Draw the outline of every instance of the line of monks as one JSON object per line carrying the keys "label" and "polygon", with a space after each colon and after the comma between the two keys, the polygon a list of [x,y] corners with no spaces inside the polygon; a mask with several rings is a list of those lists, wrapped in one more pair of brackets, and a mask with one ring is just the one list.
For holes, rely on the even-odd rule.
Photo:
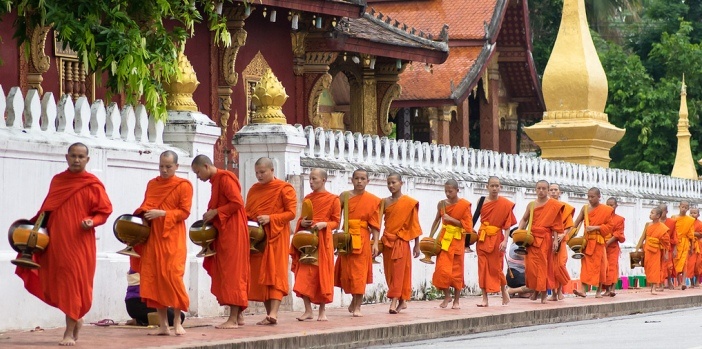
{"label": "line of monks", "polygon": [[[325,304],[331,303],[335,285],[353,297],[348,311],[355,317],[362,316],[361,307],[366,285],[373,282],[372,261],[382,253],[391,315],[404,310],[411,295],[412,259],[419,256],[422,231],[418,218],[419,202],[402,193],[402,177],[393,173],[386,178],[390,197],[381,199],[365,190],[369,180],[367,171],[361,169],[354,171],[352,178],[353,189],[338,195],[326,192],[327,173],[320,169],[311,170],[309,182],[313,192],[305,197],[314,207],[312,216],[298,218],[295,231],[316,231],[318,237],[317,260],[313,263],[301,262],[301,252],[291,246],[291,222],[296,218],[297,194],[290,184],[274,177],[273,161],[263,157],[255,163],[256,183],[251,187],[244,203],[238,178],[230,172],[217,169],[208,157],[199,154],[192,162],[191,169],[199,179],[211,182],[212,192],[203,220],[212,223],[219,232],[214,244],[215,255],[205,258],[203,266],[211,277],[211,291],[220,304],[230,306],[230,317],[216,328],[236,328],[244,324],[242,313],[251,301],[263,302],[267,314],[257,325],[276,325],[281,300],[289,293],[288,273],[291,269],[295,276],[293,292],[304,300],[305,312],[296,319],[304,321],[313,319],[312,303],[319,305],[317,321],[326,321]],[[50,214],[46,226],[51,235],[51,243],[44,253],[33,255],[42,269],[17,268],[16,272],[29,292],[66,315],[66,328],[60,345],[74,345],[91,304],[96,260],[95,227],[104,224],[113,209],[102,182],[84,170],[90,158],[87,145],[76,143],[69,147],[66,156],[68,169],[52,178],[49,191],[39,211]],[[619,243],[624,242],[624,219],[616,214],[617,201],[612,197],[602,206],[598,188],[588,190],[588,202],[573,222],[575,208],[559,200],[560,192],[558,185],[540,181],[536,185],[537,199],[529,204],[519,224],[519,229],[529,229],[533,237],[525,258],[526,289],[545,302],[547,289],[553,290],[552,300],[563,300],[563,287],[571,281],[565,265],[567,260],[566,241],[577,232],[578,223],[584,222],[585,245],[580,278],[584,288],[573,292],[580,297],[586,297],[586,285],[597,286],[596,296],[613,295],[618,276]],[[478,307],[488,307],[488,293],[501,292],[503,305],[510,302],[504,272],[504,257],[510,228],[517,223],[513,202],[499,195],[501,187],[498,177],[490,177],[487,183],[488,196],[481,200],[475,213],[471,213],[471,203],[458,197],[458,183],[450,179],[445,184],[446,199],[439,202],[430,236],[440,227],[436,242],[440,247],[431,283],[446,294],[441,307],[459,308],[460,291],[464,288],[464,254],[472,251],[466,241],[467,233],[477,233],[478,279],[483,298]],[[161,328],[153,335],[170,335],[166,309],[175,307],[175,315],[189,308],[189,300],[183,280],[187,252],[185,219],[189,218],[193,193],[192,183],[175,175],[179,156],[167,150],[159,158],[159,176],[148,182],[143,203],[134,212],[151,223],[150,238],[137,249],[142,258],[131,258],[130,267],[141,274],[141,296],[147,306],[157,309]],[[648,282],[662,287],[669,277],[685,278],[702,275],[699,237],[702,229],[697,208],[687,215],[689,204],[683,201],[677,219],[668,218],[665,204],[653,209],[641,243],[645,252],[645,268]],[[334,259],[333,231],[341,225],[343,210],[351,240],[349,252]],[[265,246],[262,253],[250,253],[248,221],[258,222],[265,232]],[[174,331],[177,336],[186,334],[179,317],[174,317]],[[473,215],[479,215],[480,225],[475,232]]]}

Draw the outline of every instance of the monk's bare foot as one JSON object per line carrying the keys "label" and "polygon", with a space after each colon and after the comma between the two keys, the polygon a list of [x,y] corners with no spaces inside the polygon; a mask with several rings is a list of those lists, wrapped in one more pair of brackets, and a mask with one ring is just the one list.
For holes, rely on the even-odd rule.
{"label": "monk's bare foot", "polygon": [[460,306],[458,299],[459,298],[456,298],[453,303],[452,308],[452,309],[457,310],[461,309]]}
{"label": "monk's bare foot", "polygon": [[73,339],[71,335],[67,336],[63,336],[65,337],[57,344],[60,346],[74,346],[76,343],[74,339]]}
{"label": "monk's bare foot", "polygon": [[530,300],[534,301],[536,300],[538,296],[538,292],[533,292],[529,298]]}
{"label": "monk's bare foot", "polygon": [[149,333],[148,335],[157,336],[170,336],[170,329],[167,327],[159,327],[159,329],[158,331]]}
{"label": "monk's bare foot", "polygon": [[237,322],[238,326],[244,326],[245,324],[244,316],[243,316],[242,312],[239,312],[237,319]]}
{"label": "monk's bare foot", "polygon": [[451,296],[446,298],[445,297],[440,305],[440,308],[446,308],[448,305],[452,300]]}
{"label": "monk's bare foot", "polygon": [[297,320],[300,321],[304,321],[313,319],[313,314],[310,312],[305,312],[299,317],[297,317]]}
{"label": "monk's bare foot", "polygon": [[597,293],[596,291],[595,298],[603,298],[602,294],[598,291]]}
{"label": "monk's bare foot", "polygon": [[79,319],[76,323],[76,324],[73,330],[73,337],[74,341],[77,341],[79,336],[79,333],[83,326],[84,322],[84,320],[83,319]]}
{"label": "monk's bare foot", "polygon": [[550,301],[558,301],[558,298],[556,294],[552,294],[548,299]]}
{"label": "monk's bare foot", "polygon": [[353,317],[363,317],[363,315],[360,310],[361,309],[355,309],[353,312]]}
{"label": "monk's bare foot", "polygon": [[181,336],[186,334],[186,332],[182,325],[180,324],[174,326],[175,333],[177,336]]}
{"label": "monk's bare foot", "polygon": [[557,299],[559,300],[563,300],[564,298],[564,297],[563,293],[559,291],[557,294]]}
{"label": "monk's bare foot", "polygon": [[277,317],[267,316],[266,319],[270,325],[276,325],[277,323]]}
{"label": "monk's bare foot", "polygon": [[264,318],[264,319],[256,323],[256,325],[274,325],[268,321],[267,318]]}
{"label": "monk's bare foot", "polygon": [[541,297],[540,298],[541,304],[546,304],[547,293],[542,291],[543,292],[539,292],[541,293]]}
{"label": "monk's bare foot", "polygon": [[397,306],[397,313],[400,313],[400,311],[407,308],[406,302],[404,300],[400,299]]}
{"label": "monk's bare foot", "polygon": [[510,300],[510,298],[507,292],[505,291],[503,291],[502,294],[502,305],[506,305],[509,304]]}
{"label": "monk's bare foot", "polygon": [[238,328],[238,322],[234,321],[230,321],[228,320],[223,323],[214,327],[217,329],[234,329]]}
{"label": "monk's bare foot", "polygon": [[354,307],[354,302],[352,301],[348,308],[348,312],[351,313],[355,312],[354,311],[355,305]]}
{"label": "monk's bare foot", "polygon": [[397,308],[397,299],[392,299],[389,309],[389,313],[392,314],[396,314],[398,313]]}
{"label": "monk's bare foot", "polygon": [[656,295],[659,293],[657,293],[653,290],[651,290],[651,295]]}
{"label": "monk's bare foot", "polygon": [[317,321],[328,321],[328,320],[325,314],[323,312],[322,314],[318,314],[320,315],[318,316]]}
{"label": "monk's bare foot", "polygon": [[573,292],[576,296],[584,298],[586,298],[586,294],[583,292],[579,290],[573,290]]}

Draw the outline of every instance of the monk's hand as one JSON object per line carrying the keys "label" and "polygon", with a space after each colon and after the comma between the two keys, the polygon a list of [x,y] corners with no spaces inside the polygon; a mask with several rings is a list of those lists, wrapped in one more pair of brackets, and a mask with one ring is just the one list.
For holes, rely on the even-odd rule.
{"label": "monk's hand", "polygon": [[270,216],[268,215],[262,215],[257,217],[257,220],[261,226],[265,225],[270,223]]}
{"label": "monk's hand", "polygon": [[212,210],[208,210],[204,215],[203,213],[203,220],[207,222],[212,221],[218,214],[218,210],[216,209],[210,209]]}
{"label": "monk's hand", "polygon": [[590,232],[595,231],[599,229],[597,226],[588,226],[587,228],[586,226],[586,231]]}
{"label": "monk's hand", "polygon": [[314,225],[314,226],[317,230],[321,230],[326,228],[327,226],[327,222],[319,222]]}
{"label": "monk's hand", "polygon": [[300,222],[301,226],[305,228],[309,228],[312,225],[313,221],[311,220],[306,219],[302,219]]}
{"label": "monk's hand", "polygon": [[93,227],[94,223],[92,219],[84,219],[81,223],[81,227],[85,230],[91,229]]}
{"label": "monk's hand", "polygon": [[560,240],[558,236],[554,239],[553,240],[552,248],[554,253],[557,252],[560,244]]}
{"label": "monk's hand", "polygon": [[415,243],[413,251],[413,256],[414,258],[418,258],[420,255],[420,251],[419,244],[417,243]]}
{"label": "monk's hand", "polygon": [[165,210],[161,210],[153,209],[145,212],[143,216],[145,218],[148,220],[152,220],[159,217],[163,217],[166,215],[166,211]]}
{"label": "monk's hand", "polygon": [[372,257],[374,258],[379,255],[379,250],[378,241],[374,241],[372,247]]}
{"label": "monk's hand", "polygon": [[506,251],[507,241],[508,240],[504,240],[500,243],[499,248],[499,250],[503,252]]}

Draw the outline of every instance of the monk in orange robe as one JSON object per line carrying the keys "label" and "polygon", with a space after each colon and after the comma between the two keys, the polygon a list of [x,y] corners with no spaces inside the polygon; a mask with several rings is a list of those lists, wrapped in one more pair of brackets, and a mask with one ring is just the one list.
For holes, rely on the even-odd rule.
{"label": "monk in orange robe", "polygon": [[444,185],[446,199],[439,202],[436,216],[430,234],[433,235],[441,219],[443,225],[436,241],[442,248],[436,258],[436,265],[432,280],[433,285],[444,292],[444,299],[440,305],[441,308],[446,308],[451,300],[450,287],[454,288],[454,293],[452,309],[460,309],[459,299],[461,290],[465,287],[464,274],[465,233],[473,230],[471,207],[471,203],[464,199],[458,197],[458,183],[450,178]]}
{"label": "monk in orange robe", "polygon": [[659,207],[662,211],[662,216],[659,221],[663,223],[668,227],[669,241],[670,241],[668,255],[672,257],[662,262],[662,273],[664,280],[661,286],[661,290],[667,282],[669,289],[674,288],[675,268],[673,262],[673,257],[676,249],[677,241],[677,235],[675,229],[676,220],[674,218],[668,217],[668,208],[666,204],[660,204]]}
{"label": "monk in orange robe", "polygon": [[[380,211],[384,214],[384,231],[381,239],[384,246],[383,257],[383,265],[388,286],[387,297],[391,299],[389,313],[396,314],[406,307],[406,302],[410,299],[412,286],[411,275],[412,255],[416,258],[420,255],[419,244],[419,237],[422,233],[418,218],[419,202],[410,197],[402,194],[401,189],[403,184],[401,174],[393,173],[387,177],[387,186],[392,195],[380,202],[384,209]],[[414,246],[413,253],[410,252],[410,240],[414,240]]]}
{"label": "monk in orange robe", "polygon": [[70,146],[65,157],[68,165],[67,170],[54,176],[51,182],[48,193],[38,213],[31,221],[36,222],[40,213],[47,213],[42,223],[50,235],[50,242],[44,252],[33,255],[33,260],[40,265],[41,269],[29,269],[17,266],[15,273],[24,281],[25,288],[32,294],[47,304],[57,308],[65,314],[66,326],[63,338],[58,344],[64,346],[73,346],[76,341],[83,323],[83,317],[90,309],[92,304],[93,282],[96,265],[96,247],[95,228],[105,223],[112,211],[112,206],[101,181],[94,175],[86,172],[85,168],[90,158],[87,146],[81,143],[75,143]]}
{"label": "monk in orange robe", "polygon": [[[171,335],[168,327],[167,308],[173,306],[175,314],[180,314],[181,310],[187,310],[189,306],[189,298],[183,280],[187,254],[185,221],[189,216],[192,203],[193,191],[192,184],[186,179],[178,177],[174,174],[178,168],[178,155],[172,151],[165,151],[160,155],[159,164],[160,175],[148,182],[143,203],[134,213],[148,220],[151,227],[149,239],[144,243],[140,269],[141,278],[140,293],[148,307],[157,309],[160,329],[154,334],[161,335]],[[177,336],[186,334],[179,316],[174,316],[174,329]]]}
{"label": "monk in orange robe", "polygon": [[237,177],[231,172],[224,170],[218,170],[213,164],[210,158],[204,155],[197,155],[191,165],[192,170],[200,180],[211,182],[211,197],[208,204],[208,209],[203,216],[203,221],[212,223],[217,230],[218,234],[212,245],[216,254],[205,258],[203,266],[212,279],[211,292],[217,299],[220,305],[227,305],[230,309],[229,318],[223,323],[215,327],[219,329],[233,329],[243,324],[243,311],[248,307],[249,267],[249,245],[248,222],[241,193],[241,186]]}
{"label": "monk in orange robe", "polygon": [[585,286],[597,286],[596,298],[601,298],[602,283],[604,282],[607,263],[604,237],[610,235],[612,231],[611,221],[613,213],[613,208],[599,203],[601,196],[599,188],[591,188],[587,194],[589,205],[584,206],[574,224],[577,226],[585,219],[585,237],[584,256],[581,260],[581,270],[580,279],[583,285],[583,290],[573,290],[577,296],[586,297]]}
{"label": "monk in orange robe", "polygon": [[683,201],[679,204],[680,213],[676,219],[675,230],[677,237],[676,253],[673,256],[675,271],[678,283],[681,289],[685,291],[686,287],[684,278],[686,271],[688,255],[695,252],[695,246],[691,243],[697,240],[694,235],[694,224],[696,219],[686,214],[689,209],[689,202]]}
{"label": "monk in orange robe", "polygon": [[508,304],[510,299],[506,289],[506,280],[503,270],[504,256],[507,242],[505,235],[510,228],[517,223],[516,219],[513,213],[514,203],[499,195],[501,187],[500,180],[496,177],[489,177],[487,185],[489,193],[482,207],[480,213],[481,224],[478,233],[477,251],[478,257],[479,286],[482,292],[482,303],[476,306],[483,307],[488,307],[488,293],[501,292],[503,305]]}
{"label": "monk in orange robe", "polygon": [[540,295],[542,305],[546,302],[547,290],[556,286],[549,282],[549,274],[553,274],[553,256],[558,245],[557,236],[563,232],[562,210],[564,206],[558,201],[548,197],[549,183],[543,179],[536,183],[537,199],[529,204],[519,225],[519,229],[530,229],[534,241],[526,247],[527,253],[525,257],[525,277],[526,287],[534,291],[531,297],[533,301]]}
{"label": "monk in orange robe", "polygon": [[321,169],[311,169],[309,183],[313,192],[305,196],[305,200],[311,200],[313,211],[312,217],[300,217],[297,223],[297,231],[309,229],[318,233],[317,263],[304,263],[300,260],[301,252],[293,246],[289,247],[292,258],[292,264],[291,268],[295,276],[295,281],[293,290],[297,296],[303,299],[305,311],[297,320],[302,321],[313,319],[312,303],[319,305],[318,321],[327,321],[325,310],[325,304],[333,302],[334,274],[334,248],[332,240],[332,231],[339,227],[340,215],[340,205],[338,196],[326,191],[325,184],[327,180],[327,172]]}
{"label": "monk in orange robe", "polygon": [[557,253],[552,256],[553,274],[554,278],[552,283],[556,290],[552,294],[551,301],[564,300],[563,291],[563,287],[568,284],[571,280],[566,264],[568,259],[567,246],[567,237],[569,237],[573,228],[573,221],[575,208],[567,203],[560,201],[561,192],[558,184],[549,184],[549,194],[552,199],[558,200],[563,204],[562,219],[564,231],[562,234],[558,234],[557,239],[558,244]]}
{"label": "monk in orange robe", "polygon": [[604,296],[615,296],[614,286],[619,281],[619,259],[621,252],[619,244],[625,242],[624,226],[625,222],[624,218],[616,214],[616,209],[618,206],[618,201],[613,197],[609,197],[606,202],[607,206],[613,207],[613,214],[611,220],[612,231],[610,236],[604,236],[606,249],[607,265],[605,279],[602,283],[605,290]]}
{"label": "monk in orange robe", "polygon": [[289,292],[288,275],[289,266],[290,222],[296,217],[297,196],[293,187],[288,183],[275,177],[275,172],[272,161],[268,158],[263,157],[258,159],[255,164],[255,171],[258,182],[249,189],[245,207],[249,220],[258,222],[263,228],[266,236],[264,252],[250,255],[250,281],[248,294],[249,300],[263,302],[267,312],[267,317],[256,324],[261,325],[275,325],[281,301]]}
{"label": "monk in orange robe", "polygon": [[380,226],[379,213],[380,198],[364,190],[368,183],[368,172],[362,169],[356,169],[351,176],[354,189],[341,194],[342,202],[342,211],[344,203],[343,198],[347,196],[348,216],[348,232],[351,236],[351,251],[346,254],[339,254],[336,261],[334,273],[335,279],[335,286],[340,287],[346,294],[352,294],[352,301],[348,308],[349,312],[355,317],[363,316],[360,310],[367,283],[371,284],[373,280],[373,273],[371,259],[378,254],[378,243]]}
{"label": "monk in orange robe", "polygon": [[644,242],[644,269],[646,277],[646,281],[651,284],[651,294],[656,294],[655,291],[656,286],[662,286],[665,276],[662,272],[661,264],[669,258],[669,251],[670,237],[667,226],[660,222],[663,211],[659,206],[652,209],[649,217],[652,221],[645,231]]}
{"label": "monk in orange robe", "polygon": [[690,217],[695,219],[694,229],[695,233],[695,237],[692,241],[692,246],[689,250],[694,251],[687,258],[687,266],[685,270],[685,277],[690,279],[690,287],[696,287],[699,283],[699,272],[696,267],[701,264],[699,259],[702,259],[702,249],[700,249],[700,243],[699,239],[702,233],[702,221],[699,220],[700,212],[700,208],[690,208]]}

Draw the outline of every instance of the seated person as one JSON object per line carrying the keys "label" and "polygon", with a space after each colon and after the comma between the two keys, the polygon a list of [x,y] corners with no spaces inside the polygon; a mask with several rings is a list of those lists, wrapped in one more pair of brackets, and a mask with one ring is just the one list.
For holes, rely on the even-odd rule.
{"label": "seated person", "polygon": [[[126,325],[143,326],[149,326],[148,314],[152,313],[156,314],[156,309],[147,307],[145,302],[143,302],[140,296],[140,274],[130,269],[127,275],[128,285],[125,300],[126,309],[129,315],[133,319],[127,321]],[[168,308],[167,310],[169,326],[173,326],[174,312],[173,308]],[[184,321],[185,315],[182,311],[181,314],[181,323]],[[153,325],[159,325],[157,323]]]}
{"label": "seated person", "polygon": [[515,296],[521,298],[526,298],[531,296],[532,291],[525,286],[525,275],[524,256],[515,253],[518,246],[514,243],[510,243],[508,254],[506,258],[508,269],[506,273],[507,284],[508,286],[507,291],[510,296]]}

